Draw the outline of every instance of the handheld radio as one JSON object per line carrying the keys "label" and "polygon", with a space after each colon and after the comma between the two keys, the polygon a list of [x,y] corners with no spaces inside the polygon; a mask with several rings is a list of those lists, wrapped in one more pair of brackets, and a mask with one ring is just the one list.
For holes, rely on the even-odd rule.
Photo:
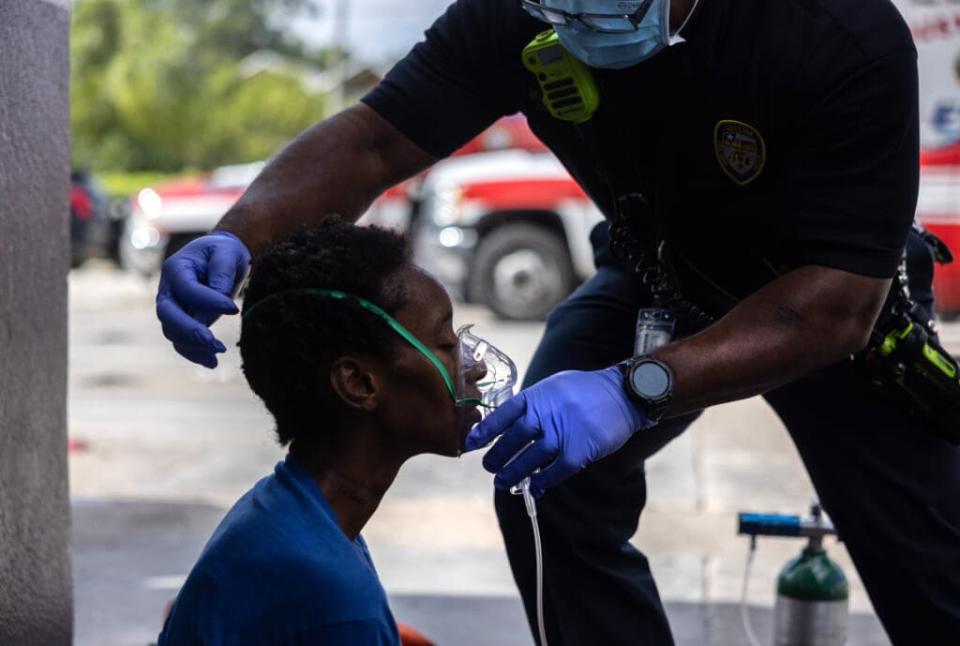
{"label": "handheld radio", "polygon": [[916,304],[907,301],[896,306],[887,324],[874,329],[872,346],[866,354],[866,364],[874,369],[873,382],[878,385],[891,387],[921,412],[949,442],[955,445],[960,444],[960,365],[941,345],[929,328],[925,317]]}
{"label": "handheld radio", "polygon": [[588,67],[561,47],[557,33],[551,29],[538,34],[533,40],[524,47],[522,54],[523,65],[536,77],[542,93],[542,99],[545,106],[554,118],[579,124],[589,121],[599,106],[600,92]]}

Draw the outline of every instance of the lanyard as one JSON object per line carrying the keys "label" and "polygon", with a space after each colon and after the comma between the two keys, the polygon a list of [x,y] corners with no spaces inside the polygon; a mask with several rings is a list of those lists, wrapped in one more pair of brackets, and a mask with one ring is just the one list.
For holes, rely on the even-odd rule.
{"label": "lanyard", "polygon": [[[610,249],[614,256],[639,277],[652,294],[655,306],[671,310],[687,319],[694,325],[706,325],[714,319],[697,306],[682,297],[678,280],[671,266],[669,246],[666,239],[666,219],[670,213],[678,187],[679,146],[671,141],[671,133],[682,132],[692,100],[687,90],[679,100],[683,109],[677,110],[665,103],[660,112],[667,117],[660,123],[631,123],[625,115],[629,113],[629,106],[611,106],[609,101],[604,102],[594,120],[575,126],[581,140],[596,162],[609,195],[613,210],[610,232]],[[665,69],[659,70],[659,74],[680,75],[679,87],[688,88],[696,82],[682,57]],[[637,144],[641,139],[638,129],[648,127],[656,136],[642,148]],[[656,160],[649,174],[637,164],[640,154]],[[646,173],[647,191],[643,192],[636,189]],[[660,55],[686,56],[683,52],[668,51]]]}

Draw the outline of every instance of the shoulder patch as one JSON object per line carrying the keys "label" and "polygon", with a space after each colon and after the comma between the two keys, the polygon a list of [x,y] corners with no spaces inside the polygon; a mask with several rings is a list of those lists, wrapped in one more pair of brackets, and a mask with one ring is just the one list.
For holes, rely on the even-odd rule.
{"label": "shoulder patch", "polygon": [[720,120],[714,129],[714,142],[716,157],[724,173],[740,186],[745,186],[757,178],[763,171],[766,159],[766,147],[763,137],[757,129],[743,122],[732,120]]}

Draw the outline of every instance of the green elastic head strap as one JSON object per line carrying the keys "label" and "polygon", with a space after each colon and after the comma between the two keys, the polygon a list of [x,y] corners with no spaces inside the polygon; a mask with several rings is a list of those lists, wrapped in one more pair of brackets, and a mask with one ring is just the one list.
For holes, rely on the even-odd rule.
{"label": "green elastic head strap", "polygon": [[256,310],[265,303],[289,294],[310,294],[316,296],[351,301],[380,317],[396,332],[431,361],[440,373],[451,397],[455,402],[460,403],[453,381],[448,371],[441,361],[414,335],[388,313],[373,303],[359,297],[341,291],[315,288],[297,288],[277,292],[266,297],[251,306],[243,313],[242,318],[246,319]]}

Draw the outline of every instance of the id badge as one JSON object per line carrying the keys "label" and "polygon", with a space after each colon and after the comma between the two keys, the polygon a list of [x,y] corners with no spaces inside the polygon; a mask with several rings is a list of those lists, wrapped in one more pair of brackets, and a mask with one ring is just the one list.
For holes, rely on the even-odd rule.
{"label": "id badge", "polygon": [[671,342],[674,334],[676,321],[672,311],[666,308],[643,308],[638,311],[634,349],[634,356],[648,355]]}

